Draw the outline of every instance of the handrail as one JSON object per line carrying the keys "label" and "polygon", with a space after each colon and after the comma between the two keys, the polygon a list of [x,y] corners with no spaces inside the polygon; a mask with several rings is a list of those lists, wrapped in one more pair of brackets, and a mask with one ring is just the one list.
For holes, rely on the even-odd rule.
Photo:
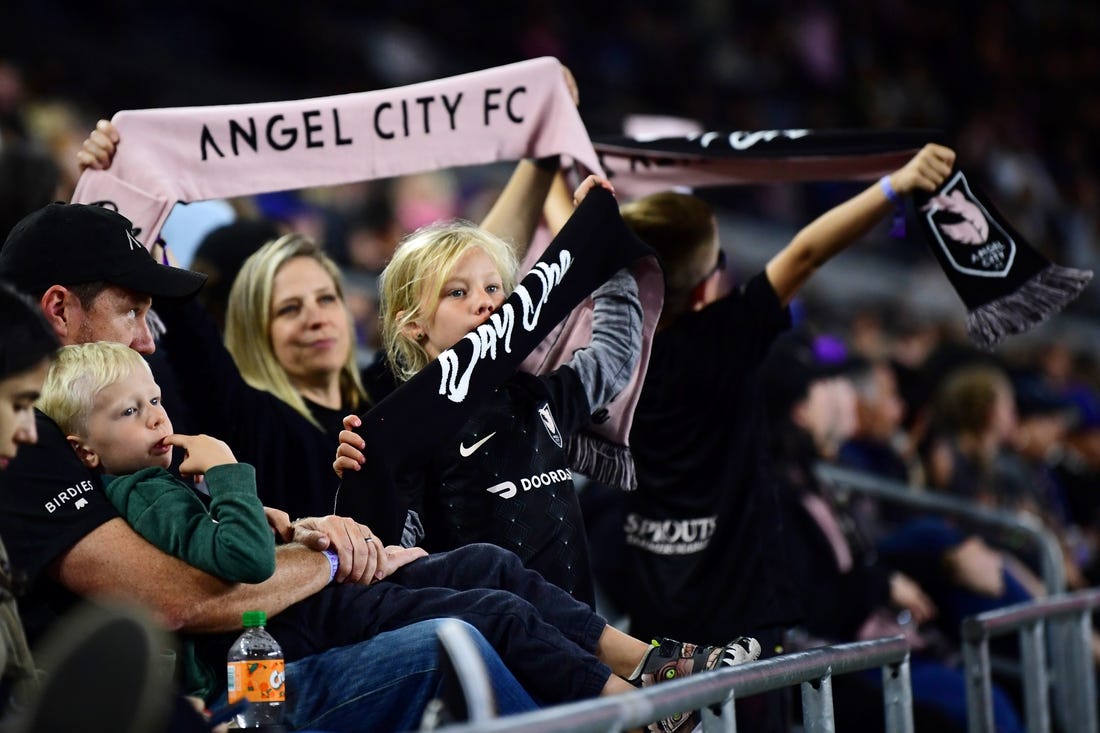
{"label": "handrail", "polygon": [[1067,588],[1061,547],[1056,537],[1036,518],[1029,514],[978,506],[967,499],[924,490],[916,490],[907,484],[865,472],[819,462],[814,468],[819,480],[836,487],[842,487],[889,502],[902,504],[960,517],[985,526],[1019,532],[1029,537],[1039,551],[1041,575],[1048,593],[1052,595],[1063,593]]}
{"label": "handrail", "polygon": [[993,638],[1015,630],[1024,624],[1036,620],[1063,617],[1100,608],[1100,588],[1091,588],[1084,590],[1049,598],[1020,603],[984,612],[964,619],[962,626],[963,639],[970,641],[978,641],[982,638]]}
{"label": "handrail", "polygon": [[[912,703],[908,663],[908,646],[903,636],[818,648],[771,658],[713,672],[695,675],[623,694],[571,703],[483,722],[454,725],[439,729],[440,733],[489,733],[522,730],[526,733],[547,733],[568,731],[572,733],[601,733],[643,726],[655,720],[689,710],[721,705],[721,721],[727,731],[733,726],[734,699],[802,683],[807,730],[832,730],[831,676],[878,667],[883,668],[887,729],[890,733],[913,733]],[[709,730],[713,721],[705,714],[704,726]]]}
{"label": "handrail", "polygon": [[1097,689],[1091,650],[1091,615],[1100,605],[1100,587],[1069,594],[996,609],[964,619],[962,626],[963,648],[967,672],[967,695],[969,730],[973,733],[994,731],[989,640],[1016,631],[1020,639],[1027,727],[1031,733],[1048,733],[1051,729],[1049,709],[1049,685],[1046,658],[1046,624],[1050,622],[1051,653],[1055,655],[1055,690],[1060,693],[1058,708],[1066,728],[1077,733],[1096,733],[1098,725],[1095,705]]}

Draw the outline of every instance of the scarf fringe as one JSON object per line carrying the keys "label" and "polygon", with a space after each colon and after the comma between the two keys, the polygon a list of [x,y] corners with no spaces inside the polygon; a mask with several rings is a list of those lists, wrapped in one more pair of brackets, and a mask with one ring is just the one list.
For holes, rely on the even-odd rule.
{"label": "scarf fringe", "polygon": [[571,468],[595,481],[629,491],[637,489],[637,481],[635,465],[629,447],[612,443],[605,439],[590,433],[576,433],[567,441],[566,452]]}
{"label": "scarf fringe", "polygon": [[972,341],[982,348],[991,349],[1007,336],[1021,333],[1059,312],[1070,302],[1076,298],[1092,279],[1093,271],[1068,268],[1052,264],[1037,273],[1013,293],[984,304],[969,313],[967,319],[967,330]]}

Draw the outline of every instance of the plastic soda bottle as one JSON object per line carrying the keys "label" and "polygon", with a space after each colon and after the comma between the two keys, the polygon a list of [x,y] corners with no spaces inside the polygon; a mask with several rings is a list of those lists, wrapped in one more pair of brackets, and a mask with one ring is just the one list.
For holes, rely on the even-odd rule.
{"label": "plastic soda bottle", "polygon": [[230,649],[227,660],[228,702],[232,704],[246,698],[250,704],[234,717],[238,728],[252,728],[268,726],[280,726],[283,722],[285,695],[284,657],[280,646],[265,629],[266,613],[260,610],[253,610],[242,613],[242,622],[245,630]]}

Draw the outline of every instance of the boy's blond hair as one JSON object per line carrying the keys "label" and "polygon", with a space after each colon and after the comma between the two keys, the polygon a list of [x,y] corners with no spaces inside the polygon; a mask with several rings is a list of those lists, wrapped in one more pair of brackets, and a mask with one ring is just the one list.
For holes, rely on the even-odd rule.
{"label": "boy's blond hair", "polygon": [[439,304],[442,286],[458,260],[472,248],[479,247],[487,254],[501,276],[501,282],[505,297],[514,290],[519,266],[514,248],[505,241],[470,222],[456,220],[423,227],[408,235],[398,246],[392,259],[383,272],[379,282],[383,344],[394,375],[399,382],[407,381],[431,361],[423,346],[405,334],[405,326],[432,315]]}
{"label": "boy's blond hair", "polygon": [[108,342],[94,342],[62,347],[50,367],[36,407],[56,422],[66,435],[85,435],[87,419],[93,409],[96,395],[103,390],[129,377],[142,368],[151,374],[150,367],[140,354],[124,344]]}
{"label": "boy's blond hair", "polygon": [[670,191],[657,193],[623,204],[620,209],[623,220],[639,238],[655,250],[660,261],[665,281],[665,298],[661,316],[663,321],[689,310],[693,290],[707,274],[714,262],[710,249],[716,233],[716,226],[713,211],[703,199],[693,195]]}

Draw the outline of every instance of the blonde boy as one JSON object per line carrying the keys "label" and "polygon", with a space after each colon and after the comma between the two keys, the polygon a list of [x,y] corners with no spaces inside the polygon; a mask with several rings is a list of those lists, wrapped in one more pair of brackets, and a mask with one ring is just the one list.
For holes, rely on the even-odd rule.
{"label": "blonde boy", "polygon": [[[176,434],[161,401],[160,390],[143,356],[121,343],[96,342],[62,347],[49,371],[37,407],[59,425],[82,463],[103,475],[104,492],[125,520],[150,543],[186,562],[230,582],[260,583],[274,573],[274,538],[256,494],[255,474],[251,465],[238,463],[226,443],[205,435],[192,436]],[[209,511],[193,489],[168,471],[175,445],[186,451],[179,471],[185,476],[205,476],[211,499]]]}

